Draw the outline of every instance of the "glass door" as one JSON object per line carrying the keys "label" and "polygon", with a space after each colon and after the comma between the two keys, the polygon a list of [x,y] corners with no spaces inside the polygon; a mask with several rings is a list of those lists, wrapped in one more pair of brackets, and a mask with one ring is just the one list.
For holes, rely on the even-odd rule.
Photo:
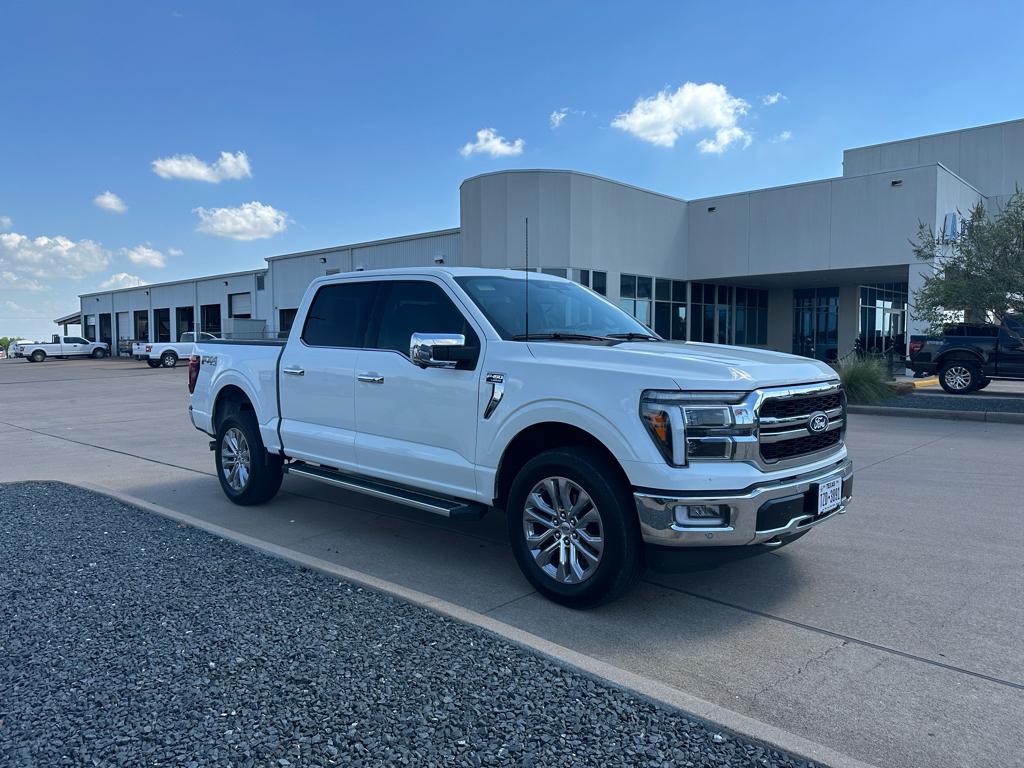
{"label": "glass door", "polygon": [[838,359],[838,321],[839,291],[838,287],[794,289],[792,352],[796,354],[830,362]]}

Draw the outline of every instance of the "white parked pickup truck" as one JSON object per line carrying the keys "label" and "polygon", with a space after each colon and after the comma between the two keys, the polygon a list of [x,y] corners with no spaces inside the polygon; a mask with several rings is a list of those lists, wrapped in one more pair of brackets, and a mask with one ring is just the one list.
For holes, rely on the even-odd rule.
{"label": "white parked pickup truck", "polygon": [[[189,358],[196,340],[197,334],[193,332],[184,332],[178,342],[134,342],[132,346],[132,356],[139,361],[145,360],[150,367],[155,368],[161,367],[172,368],[176,366],[180,358]],[[218,338],[212,334],[204,332],[198,332],[198,339],[208,341]]]}
{"label": "white parked pickup truck", "polygon": [[514,271],[438,267],[369,271],[318,278],[308,288],[287,342],[199,341],[189,363],[190,415],[194,427],[211,436],[218,478],[228,499],[243,505],[265,502],[276,494],[286,472],[452,518],[477,518],[491,508],[505,509],[513,552],[526,578],[545,596],[567,605],[588,606],[616,597],[637,581],[646,563],[691,552],[762,552],[786,545],[846,510],[852,491],[852,468],[844,442],[847,402],[834,370],[815,360],[757,349],[665,341],[602,297],[563,278]]}
{"label": "white parked pickup truck", "polygon": [[43,362],[48,357],[58,358],[83,357],[103,358],[109,354],[109,345],[104,342],[95,342],[79,337],[73,337],[54,335],[50,342],[37,342],[19,341],[11,347],[14,357],[24,357],[30,362]]}

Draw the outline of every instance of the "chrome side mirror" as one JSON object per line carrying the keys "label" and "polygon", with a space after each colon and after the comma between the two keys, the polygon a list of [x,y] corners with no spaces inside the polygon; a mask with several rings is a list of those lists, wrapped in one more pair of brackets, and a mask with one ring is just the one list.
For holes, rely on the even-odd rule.
{"label": "chrome side mirror", "polygon": [[453,357],[449,359],[447,353],[452,350],[465,347],[465,336],[461,334],[413,333],[411,337],[409,357],[413,363],[423,368],[431,367],[446,368],[455,368],[459,361]]}

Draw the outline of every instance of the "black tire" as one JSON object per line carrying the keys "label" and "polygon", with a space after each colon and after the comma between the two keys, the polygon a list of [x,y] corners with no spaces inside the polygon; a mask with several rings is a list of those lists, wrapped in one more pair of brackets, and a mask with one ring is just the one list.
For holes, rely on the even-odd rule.
{"label": "black tire", "polygon": [[[227,498],[235,504],[246,506],[264,503],[274,497],[282,484],[283,474],[283,462],[280,456],[268,454],[261,438],[256,418],[251,411],[242,411],[227,415],[218,426],[216,443],[215,458],[218,479]],[[230,438],[241,434],[245,441],[248,458],[248,474],[237,488],[232,483]]]}
{"label": "black tire", "polygon": [[159,366],[166,368],[172,368],[176,367],[178,360],[177,354],[173,351],[168,350],[163,353],[162,354],[159,361]]}
{"label": "black tire", "polygon": [[[644,551],[633,498],[618,466],[598,451],[584,446],[547,450],[528,462],[518,473],[511,486],[506,507],[508,531],[513,553],[522,572],[539,593],[556,602],[574,608],[587,608],[616,599],[624,594],[636,584],[644,570]],[[537,552],[554,551],[556,539],[561,536],[570,541],[563,551],[567,552],[587,543],[568,531],[576,530],[582,538],[598,532],[603,540],[603,547],[598,558],[575,583],[568,583],[541,567],[526,540],[527,501],[536,486],[549,478],[564,479],[589,496],[597,512],[600,529],[576,527],[565,521],[558,527],[550,526],[550,537],[538,545]],[[545,527],[533,529],[549,535]],[[546,567],[558,569],[552,562]],[[572,554],[578,560],[582,555]]]}
{"label": "black tire", "polygon": [[157,368],[161,366],[161,362],[158,360],[148,359],[147,357],[146,361],[147,365],[151,368]]}
{"label": "black tire", "polygon": [[42,350],[36,350],[30,355],[29,359],[33,362],[44,362],[46,358],[46,353]]}
{"label": "black tire", "polygon": [[107,354],[105,350],[101,348],[97,348],[97,349],[93,351],[92,356],[95,359],[101,359],[105,358]]}
{"label": "black tire", "polygon": [[939,383],[946,392],[953,394],[966,394],[974,390],[981,380],[979,367],[974,361],[962,360],[951,360],[942,364],[939,373]]}

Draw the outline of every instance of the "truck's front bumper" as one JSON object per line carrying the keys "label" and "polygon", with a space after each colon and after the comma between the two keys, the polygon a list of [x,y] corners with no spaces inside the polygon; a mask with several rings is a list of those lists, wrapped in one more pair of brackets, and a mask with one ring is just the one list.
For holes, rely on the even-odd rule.
{"label": "truck's front bumper", "polygon": [[[716,547],[761,544],[804,531],[845,512],[852,495],[852,461],[844,459],[835,464],[811,473],[748,488],[740,492],[681,494],[676,492],[643,490],[634,494],[643,539],[648,544],[666,547]],[[724,522],[711,525],[680,524],[676,518],[676,507],[682,505],[715,505],[728,507],[728,516]],[[822,514],[817,511],[817,489],[819,485],[835,478],[842,478],[842,497],[838,506]]]}

